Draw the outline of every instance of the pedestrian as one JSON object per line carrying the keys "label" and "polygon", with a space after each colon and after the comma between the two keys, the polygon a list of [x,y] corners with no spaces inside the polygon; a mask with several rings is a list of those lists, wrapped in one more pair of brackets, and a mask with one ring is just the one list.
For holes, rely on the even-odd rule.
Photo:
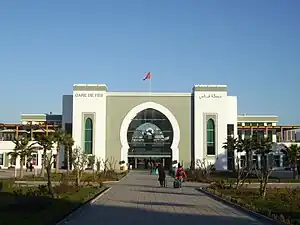
{"label": "pedestrian", "polygon": [[31,161],[29,167],[31,173],[33,170],[33,163]]}
{"label": "pedestrian", "polygon": [[28,171],[29,167],[30,166],[28,160],[26,163],[26,173]]}
{"label": "pedestrian", "polygon": [[161,187],[166,187],[166,176],[165,171],[162,165],[160,163],[158,166],[158,180],[160,184]]}
{"label": "pedestrian", "polygon": [[175,179],[179,181],[179,182],[180,188],[184,180],[184,178],[188,177],[187,176],[185,172],[180,164],[178,164],[178,168],[176,172]]}

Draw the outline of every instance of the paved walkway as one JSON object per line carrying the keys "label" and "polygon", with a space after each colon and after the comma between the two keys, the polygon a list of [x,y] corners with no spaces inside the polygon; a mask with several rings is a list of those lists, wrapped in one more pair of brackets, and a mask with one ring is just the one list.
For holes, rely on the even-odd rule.
{"label": "paved walkway", "polygon": [[112,184],[112,188],[95,202],[91,205],[87,207],[79,214],[72,216],[66,224],[71,225],[80,225],[84,224],[89,225],[158,225],[181,225],[202,224],[213,225],[224,224],[229,225],[233,224],[238,225],[245,225],[264,224],[236,210],[210,198],[196,190],[195,187],[200,184],[190,183],[184,183],[184,187],[181,190],[172,188],[172,178],[168,178],[168,188],[159,188],[156,175],[149,175],[145,172],[137,172],[133,171],[119,183]]}

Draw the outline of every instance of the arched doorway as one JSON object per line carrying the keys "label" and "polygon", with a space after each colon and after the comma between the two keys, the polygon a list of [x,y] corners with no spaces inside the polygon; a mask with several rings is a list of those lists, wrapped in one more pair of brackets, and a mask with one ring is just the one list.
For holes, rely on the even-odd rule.
{"label": "arched doorway", "polygon": [[135,168],[143,169],[147,169],[150,162],[162,164],[165,168],[170,168],[172,161],[172,151],[171,147],[173,140],[174,132],[170,121],[164,114],[157,110],[152,108],[148,108],[139,112],[132,120],[129,125],[127,132],[127,141],[129,146],[128,153],[128,162]]}

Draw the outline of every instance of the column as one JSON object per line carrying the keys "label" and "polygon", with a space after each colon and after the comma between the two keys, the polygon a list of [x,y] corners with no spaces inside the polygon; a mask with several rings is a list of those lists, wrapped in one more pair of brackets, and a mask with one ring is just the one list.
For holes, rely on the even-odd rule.
{"label": "column", "polygon": [[245,138],[245,130],[243,128],[242,133],[242,137],[241,137],[243,141]]}
{"label": "column", "polygon": [[165,158],[163,158],[163,162],[161,163],[163,163],[163,167],[165,167]]}
{"label": "column", "polygon": [[36,167],[41,168],[42,166],[42,150],[40,150],[37,152],[38,158],[37,162],[38,166]]}
{"label": "column", "polygon": [[134,168],[136,169],[137,167],[137,158],[134,158],[135,162]]}
{"label": "column", "polygon": [[283,153],[281,153],[280,156],[280,167],[283,167]]}
{"label": "column", "polygon": [[20,126],[16,126],[16,137],[18,140],[19,127]]}

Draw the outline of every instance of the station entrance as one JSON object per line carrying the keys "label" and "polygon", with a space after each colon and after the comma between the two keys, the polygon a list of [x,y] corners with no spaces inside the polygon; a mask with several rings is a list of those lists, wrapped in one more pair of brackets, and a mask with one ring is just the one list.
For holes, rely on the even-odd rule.
{"label": "station entrance", "polygon": [[165,169],[169,169],[172,165],[172,152],[171,147],[173,139],[173,129],[171,124],[167,117],[162,113],[152,108],[148,108],[138,113],[135,117],[131,122],[128,129],[127,134],[127,140],[129,145],[128,156],[128,161],[133,169],[148,169],[151,162],[155,164],[162,164]]}

